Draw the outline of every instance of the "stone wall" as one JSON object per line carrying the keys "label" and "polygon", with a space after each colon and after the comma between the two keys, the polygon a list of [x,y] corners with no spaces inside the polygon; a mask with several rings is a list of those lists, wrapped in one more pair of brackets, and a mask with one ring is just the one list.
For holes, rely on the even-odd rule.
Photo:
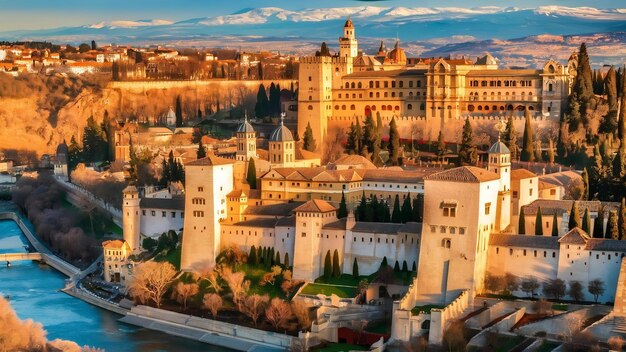
{"label": "stone wall", "polygon": [[515,331],[526,336],[535,336],[536,333],[541,332],[545,332],[548,337],[556,337],[562,334],[567,334],[571,336],[580,326],[584,321],[594,316],[606,314],[610,311],[610,308],[605,306],[596,305],[588,308],[584,308],[565,313],[530,324],[522,326]]}
{"label": "stone wall", "polygon": [[442,343],[445,331],[453,321],[461,317],[464,311],[471,305],[472,301],[469,291],[463,291],[458,297],[444,308],[442,309],[432,309],[431,314],[431,318],[429,334],[429,343],[438,345]]}

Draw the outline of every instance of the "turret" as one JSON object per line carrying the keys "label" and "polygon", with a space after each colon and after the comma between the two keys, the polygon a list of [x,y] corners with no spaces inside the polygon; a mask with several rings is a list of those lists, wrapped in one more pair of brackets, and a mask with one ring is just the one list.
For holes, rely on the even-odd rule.
{"label": "turret", "polygon": [[511,211],[511,192],[510,188],[511,178],[511,159],[510,151],[506,145],[498,138],[497,142],[491,146],[488,152],[488,170],[498,175],[499,177],[499,182],[496,215],[496,221],[495,225],[498,232],[504,230],[510,225]]}
{"label": "turret", "polygon": [[123,238],[128,244],[132,252],[139,250],[140,246],[140,217],[139,213],[140,209],[140,203],[139,192],[135,186],[129,185],[123,191]]}
{"label": "turret", "polygon": [[295,161],[295,142],[291,132],[284,124],[284,112],[281,116],[280,126],[271,133],[269,140],[269,160],[271,164],[278,165],[287,166]]}
{"label": "turret", "polygon": [[247,111],[245,114],[244,121],[236,130],[237,147],[236,156],[236,160],[241,161],[247,162],[252,157],[257,157],[256,148],[256,133],[252,125],[248,122]]}
{"label": "turret", "polygon": [[355,32],[354,25],[349,17],[345,23],[343,33],[343,37],[339,38],[340,50],[340,57],[345,58],[355,58],[358,54],[358,43],[355,36]]}

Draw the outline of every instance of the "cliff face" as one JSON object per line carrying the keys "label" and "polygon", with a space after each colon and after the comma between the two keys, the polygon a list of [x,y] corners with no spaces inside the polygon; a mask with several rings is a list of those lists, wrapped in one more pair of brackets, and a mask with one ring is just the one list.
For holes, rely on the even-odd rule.
{"label": "cliff face", "polygon": [[[258,87],[261,82],[256,81],[148,82],[105,82],[96,77],[22,75],[16,78],[0,73],[0,150],[34,153],[38,155],[55,152],[57,145],[64,140],[69,142],[73,135],[80,142],[87,119],[92,115],[99,124],[103,120],[106,110],[112,119],[136,119],[143,122],[154,122],[175,107],[176,97],[180,96],[183,107],[183,116],[193,118],[198,117],[198,110],[204,116],[220,107],[222,110],[230,106],[243,106],[252,114]],[[284,88],[291,88],[291,81],[276,81]],[[272,82],[263,82],[267,87]]]}

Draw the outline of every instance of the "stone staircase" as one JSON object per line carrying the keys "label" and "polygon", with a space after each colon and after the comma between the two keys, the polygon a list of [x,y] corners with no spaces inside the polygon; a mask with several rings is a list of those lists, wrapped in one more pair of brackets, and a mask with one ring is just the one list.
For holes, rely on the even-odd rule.
{"label": "stone staircase", "polygon": [[626,335],[626,318],[625,316],[621,316],[613,315],[612,328],[612,332],[618,333],[624,335]]}

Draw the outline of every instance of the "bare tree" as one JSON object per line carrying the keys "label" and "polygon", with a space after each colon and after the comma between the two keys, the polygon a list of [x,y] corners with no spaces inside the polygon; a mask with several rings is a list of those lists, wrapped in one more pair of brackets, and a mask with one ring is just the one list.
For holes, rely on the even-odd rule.
{"label": "bare tree", "polygon": [[615,351],[622,351],[624,343],[624,339],[619,336],[612,336],[607,340],[610,350]]}
{"label": "bare tree", "polygon": [[263,286],[268,283],[274,286],[276,277],[280,275],[282,273],[282,269],[280,266],[276,265],[271,268],[271,271],[265,274],[260,282],[260,285]]}
{"label": "bare tree", "polygon": [[357,336],[357,344],[361,343],[362,336],[365,329],[369,322],[367,320],[363,319],[361,320],[355,320],[351,321],[351,328],[355,333]]}
{"label": "bare tree", "polygon": [[213,289],[215,293],[219,294],[223,289],[222,285],[220,281],[220,276],[219,272],[217,268],[206,267],[199,270],[197,273],[200,279],[204,279],[209,283],[209,287]]}
{"label": "bare tree", "polygon": [[253,294],[246,297],[242,301],[241,307],[244,314],[253,320],[255,326],[257,326],[258,320],[263,313],[269,301],[269,295],[264,295]]}
{"label": "bare tree", "polygon": [[489,291],[494,293],[498,293],[502,291],[506,286],[505,280],[503,276],[491,275],[493,274],[487,273],[485,276],[484,282],[485,288]]}
{"label": "bare tree", "polygon": [[311,320],[309,307],[302,301],[298,300],[294,300],[291,304],[292,311],[297,319],[301,329],[308,330],[311,326]]}
{"label": "bare tree", "polygon": [[176,286],[174,291],[176,298],[178,302],[183,304],[183,310],[186,310],[187,306],[187,302],[189,298],[195,296],[199,291],[199,285],[196,283],[190,283],[186,284],[182,282],[178,282]]}
{"label": "bare tree", "polygon": [[223,304],[222,298],[217,294],[215,293],[209,293],[204,295],[203,300],[203,307],[208,310],[212,314],[213,318],[216,318],[218,311],[222,308]]}
{"label": "bare tree", "polygon": [[233,303],[235,303],[240,311],[242,310],[241,304],[243,299],[246,295],[250,287],[250,280],[245,280],[245,276],[244,272],[233,272],[228,266],[222,270],[222,277],[225,281],[231,291]]}
{"label": "bare tree", "polygon": [[273,298],[270,304],[265,313],[267,319],[272,325],[276,329],[282,328],[286,328],[288,321],[293,317],[293,313],[291,308],[289,304],[283,300],[279,298]]}
{"label": "bare tree", "polygon": [[597,303],[600,296],[604,294],[605,290],[604,283],[601,279],[594,279],[588,283],[588,289],[589,293],[593,295],[595,303],[596,302]]}
{"label": "bare tree", "polygon": [[533,304],[533,307],[537,314],[544,315],[551,311],[552,305],[553,304],[549,302],[545,299],[540,299]]}
{"label": "bare tree", "polygon": [[176,274],[176,270],[174,269],[173,265],[168,262],[158,262],[150,261],[139,264],[135,267],[134,272],[129,285],[129,291],[132,297],[138,300],[143,304],[153,301],[157,307],[160,307],[163,295]]}
{"label": "bare tree", "polygon": [[521,282],[521,290],[526,293],[527,293],[528,297],[532,297],[536,294],[535,293],[540,287],[538,280],[534,277],[528,276],[530,277],[524,278]]}
{"label": "bare tree", "polygon": [[454,321],[450,326],[445,332],[443,338],[444,342],[447,346],[449,351],[466,351],[467,341],[465,337],[465,328],[463,322],[459,321]]}
{"label": "bare tree", "polygon": [[582,300],[584,296],[583,293],[583,287],[581,283],[579,281],[573,280],[572,282],[571,280],[569,287],[568,294],[574,301],[578,302]]}

